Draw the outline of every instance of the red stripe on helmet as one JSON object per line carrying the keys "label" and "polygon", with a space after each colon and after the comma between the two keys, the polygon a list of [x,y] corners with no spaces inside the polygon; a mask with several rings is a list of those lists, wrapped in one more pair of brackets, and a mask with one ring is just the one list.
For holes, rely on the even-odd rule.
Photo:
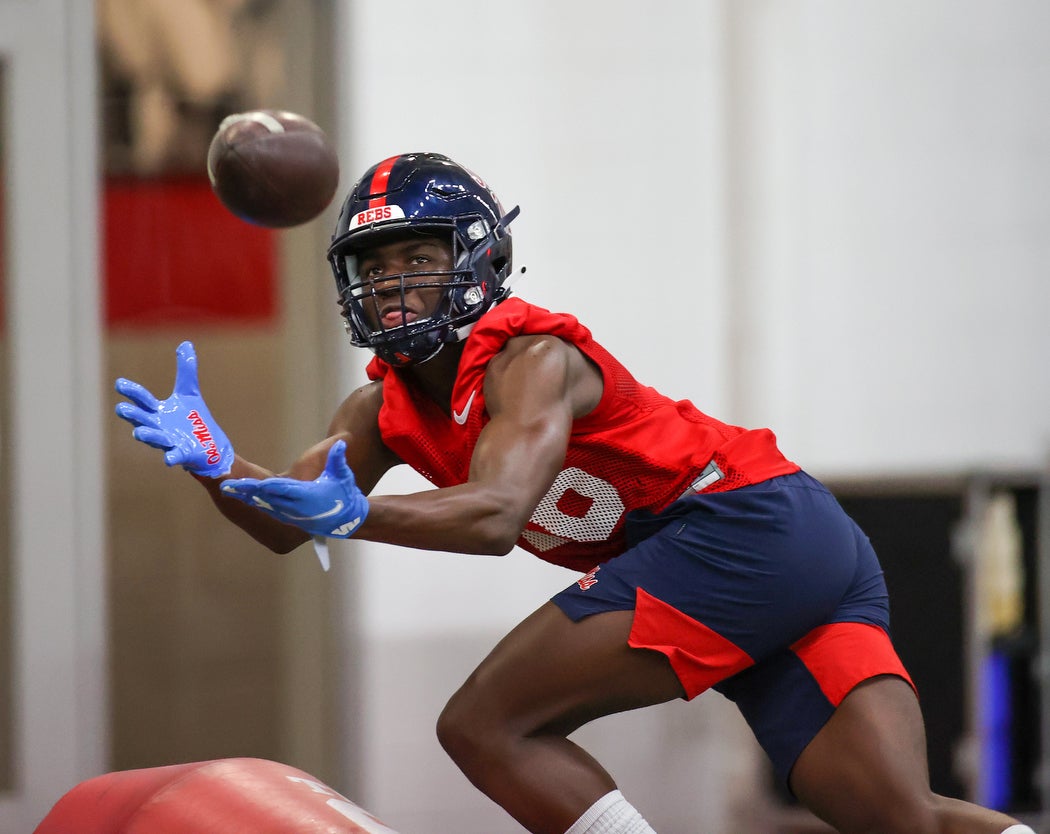
{"label": "red stripe on helmet", "polygon": [[369,187],[369,208],[386,205],[386,200],[385,196],[370,196],[373,195],[385,195],[388,189],[387,183],[395,163],[400,159],[400,155],[397,155],[380,162],[377,166]]}

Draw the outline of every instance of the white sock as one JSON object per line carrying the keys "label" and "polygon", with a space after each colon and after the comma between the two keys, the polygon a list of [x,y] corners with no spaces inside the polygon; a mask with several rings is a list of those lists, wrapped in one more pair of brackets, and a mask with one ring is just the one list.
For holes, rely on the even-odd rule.
{"label": "white sock", "polygon": [[[615,790],[598,799],[564,834],[656,834],[635,808],[626,801],[619,790]],[[1021,834],[1021,832],[1008,831],[1003,834]]]}
{"label": "white sock", "polygon": [[1010,826],[1001,833],[1004,834],[1035,834],[1034,830],[1026,825],[1020,824],[1016,824]]}

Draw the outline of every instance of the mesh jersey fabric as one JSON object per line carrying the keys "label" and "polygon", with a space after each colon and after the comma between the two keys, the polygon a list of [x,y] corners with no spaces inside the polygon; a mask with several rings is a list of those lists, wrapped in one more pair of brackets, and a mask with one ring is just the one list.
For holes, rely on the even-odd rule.
{"label": "mesh jersey fabric", "polygon": [[582,572],[621,553],[627,546],[623,528],[627,513],[637,510],[659,512],[683,494],[697,474],[713,460],[724,475],[704,492],[726,491],[797,471],[799,467],[783,456],[770,429],[747,429],[721,422],[703,413],[688,400],[676,401],[637,381],[624,366],[594,340],[589,330],[574,317],[511,298],[490,310],[477,323],[465,341],[453,392],[451,417],[410,383],[407,375],[375,357],[366,368],[370,379],[383,382],[383,402],[378,419],[382,438],[394,454],[440,488],[467,482],[471,457],[479,436],[491,418],[485,409],[483,384],[488,365],[512,337],[551,334],[575,346],[600,369],[605,386],[596,409],[573,423],[564,466],[534,512],[517,544],[544,560]]}

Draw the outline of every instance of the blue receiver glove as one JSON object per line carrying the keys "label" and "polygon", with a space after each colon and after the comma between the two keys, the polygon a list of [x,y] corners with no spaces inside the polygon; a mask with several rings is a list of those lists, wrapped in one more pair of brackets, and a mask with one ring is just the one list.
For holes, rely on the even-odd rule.
{"label": "blue receiver glove", "polygon": [[281,477],[262,479],[229,479],[221,485],[222,492],[259,509],[281,522],[293,525],[315,536],[343,538],[351,537],[368,515],[369,500],[357,486],[353,473],[345,461],[346,443],[339,439],[329,450],[324,471],[313,482]]}
{"label": "blue receiver glove", "polygon": [[215,478],[230,472],[234,458],[233,447],[209,411],[199,389],[196,355],[192,343],[186,340],[176,349],[177,363],[175,385],[172,393],[166,400],[159,400],[142,385],[121,377],[115,383],[116,391],[129,400],[116,405],[116,414],[134,426],[133,436],[140,441],[165,452],[165,461],[168,466],[180,465],[194,474]]}

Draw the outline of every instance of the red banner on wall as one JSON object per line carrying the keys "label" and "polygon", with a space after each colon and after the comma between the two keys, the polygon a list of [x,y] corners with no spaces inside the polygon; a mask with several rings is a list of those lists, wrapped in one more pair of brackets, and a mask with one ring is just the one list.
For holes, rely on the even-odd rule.
{"label": "red banner on wall", "polygon": [[276,263],[277,255],[276,232],[239,220],[219,203],[205,177],[173,177],[148,179],[107,178],[103,198],[103,278],[105,290],[105,319],[107,326],[142,328],[169,324],[206,323],[262,324],[273,321],[277,315]]}

